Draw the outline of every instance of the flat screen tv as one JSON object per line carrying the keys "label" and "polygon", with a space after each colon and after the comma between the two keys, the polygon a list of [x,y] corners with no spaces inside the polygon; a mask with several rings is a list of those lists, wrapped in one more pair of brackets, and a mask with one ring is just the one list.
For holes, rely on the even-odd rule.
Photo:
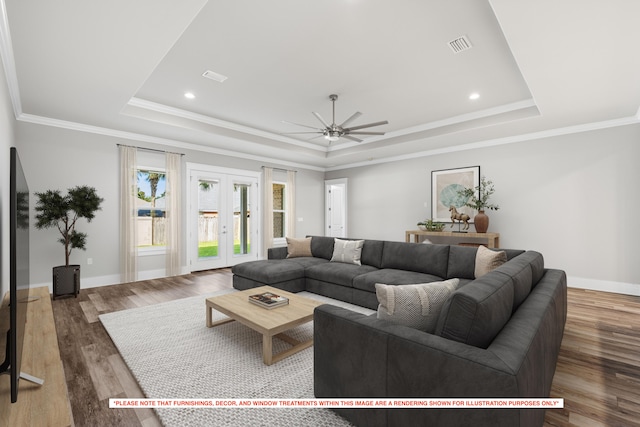
{"label": "flat screen tv", "polygon": [[10,375],[11,391],[11,402],[16,403],[18,392],[18,382],[20,377],[41,384],[41,380],[22,373],[20,369],[21,365],[24,334],[27,318],[27,304],[30,300],[29,295],[30,276],[29,271],[29,190],[16,148],[11,147],[10,152],[10,231],[10,255],[9,318],[9,329],[6,334],[7,339],[4,362],[0,366],[0,373]]}

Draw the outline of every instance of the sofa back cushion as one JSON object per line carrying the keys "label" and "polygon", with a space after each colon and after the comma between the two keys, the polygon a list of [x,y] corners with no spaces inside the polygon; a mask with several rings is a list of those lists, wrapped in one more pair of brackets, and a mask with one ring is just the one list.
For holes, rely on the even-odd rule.
{"label": "sofa back cushion", "polygon": [[[448,265],[446,278],[448,279],[452,278],[475,279],[474,271],[475,269],[475,261],[478,248],[469,246],[463,246],[451,245],[449,251]],[[524,253],[524,250],[504,249],[496,249],[494,250],[505,251],[508,261]]]}
{"label": "sofa back cushion", "polygon": [[447,273],[449,253],[449,245],[425,244],[385,241],[382,257],[382,263],[381,268],[386,268],[419,272],[434,275],[444,279]]}
{"label": "sofa back cushion", "polygon": [[377,268],[381,268],[382,259],[383,253],[384,242],[377,240],[366,240],[363,247],[361,260],[362,264],[369,265]]}
{"label": "sofa back cushion", "polygon": [[[381,268],[381,262],[383,250],[383,241],[373,240],[365,240],[362,249],[360,261],[364,265],[369,265],[377,268]],[[311,236],[311,251],[314,257],[323,258],[331,261],[334,251],[334,242],[335,238],[323,236]],[[354,239],[346,238],[340,240],[361,240],[359,239]]]}
{"label": "sofa back cushion", "polygon": [[514,284],[510,277],[496,269],[458,289],[445,304],[441,311],[435,333],[445,338],[486,349],[508,321],[512,315],[514,296]]}
{"label": "sofa back cushion", "polygon": [[333,254],[334,248],[334,237],[316,236],[311,236],[311,251],[313,256],[319,258],[323,258],[329,260],[331,259]]}
{"label": "sofa back cushion", "polygon": [[544,262],[542,254],[534,251],[528,251],[523,254],[500,266],[494,270],[511,278],[514,285],[514,299],[512,311],[515,312],[516,310],[528,296],[534,286],[541,279],[544,274]]}

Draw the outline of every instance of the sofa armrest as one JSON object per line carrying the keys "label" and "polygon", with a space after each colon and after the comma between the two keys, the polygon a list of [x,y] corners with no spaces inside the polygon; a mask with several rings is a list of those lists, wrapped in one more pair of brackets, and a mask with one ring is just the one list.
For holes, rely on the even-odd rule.
{"label": "sofa armrest", "polygon": [[[324,305],[316,308],[314,316],[314,391],[317,398],[451,398],[474,397],[508,397],[517,395],[517,386],[514,372],[492,352],[382,320],[331,305]],[[357,426],[420,425],[471,425],[524,426],[518,422],[519,411],[502,409],[498,418],[496,411],[487,409],[458,411],[430,409],[341,409],[334,410]]]}
{"label": "sofa armrest", "polygon": [[286,246],[282,246],[284,247],[278,247],[268,248],[268,259],[283,259],[287,258],[288,252],[288,250]]}
{"label": "sofa armrest", "polygon": [[[314,312],[314,393],[317,398],[373,398],[386,396],[387,368],[386,352],[388,335],[376,327],[381,321],[373,317],[328,304],[317,307]],[[387,426],[387,410],[374,408],[365,410],[335,408],[334,411],[346,418],[356,426],[379,427]]]}
{"label": "sofa armrest", "polygon": [[[509,389],[513,390],[513,370],[491,351],[464,344],[411,328],[351,311],[347,309],[329,305],[324,305],[316,308],[314,318],[315,384],[317,397],[392,397],[429,396],[440,397],[489,396],[504,396],[509,394]],[[469,387],[469,381],[476,383],[477,387]],[[496,385],[496,377],[503,378]]]}
{"label": "sofa armrest", "polygon": [[372,317],[333,305],[326,304],[316,308],[314,312],[314,390],[316,397],[382,397],[386,395],[386,368],[387,364],[386,351],[388,334],[378,328],[380,321],[374,316]]}

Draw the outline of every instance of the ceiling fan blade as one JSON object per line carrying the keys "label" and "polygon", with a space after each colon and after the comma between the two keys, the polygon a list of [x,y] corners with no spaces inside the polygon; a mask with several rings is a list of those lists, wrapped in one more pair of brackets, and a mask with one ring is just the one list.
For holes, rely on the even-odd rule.
{"label": "ceiling fan blade", "polygon": [[386,133],[384,132],[364,132],[357,131],[353,132],[349,132],[346,134],[353,135],[383,135]]}
{"label": "ceiling fan blade", "polygon": [[294,125],[308,128],[313,129],[320,131],[322,131],[322,130],[312,126],[301,124],[293,122],[285,121],[283,119],[282,123],[290,124]]}
{"label": "ceiling fan blade", "polygon": [[343,138],[351,140],[357,142],[362,142],[362,140],[345,134],[340,137]]}
{"label": "ceiling fan blade", "polygon": [[359,112],[355,112],[355,113],[341,124],[340,127],[344,128],[347,124],[359,117],[362,113]]}
{"label": "ceiling fan blade", "polygon": [[324,137],[324,135],[322,134],[319,135],[312,138],[307,139],[307,141],[312,141],[319,138]]}
{"label": "ceiling fan blade", "polygon": [[344,131],[351,131],[364,128],[378,126],[388,124],[388,121],[385,120],[385,121],[376,122],[362,125],[355,126],[347,129],[344,129]]}
{"label": "ceiling fan blade", "polygon": [[326,122],[319,113],[315,112],[312,112],[312,114],[326,127],[324,128],[329,128],[332,127],[328,124]]}
{"label": "ceiling fan blade", "polygon": [[324,134],[320,131],[316,131],[314,132],[294,132],[284,133],[280,133],[280,135],[287,135],[304,134],[318,134],[322,135]]}

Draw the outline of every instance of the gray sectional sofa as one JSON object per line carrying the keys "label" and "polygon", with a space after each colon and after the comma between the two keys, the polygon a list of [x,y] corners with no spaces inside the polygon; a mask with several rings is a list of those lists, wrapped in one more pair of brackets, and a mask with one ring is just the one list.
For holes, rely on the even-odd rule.
{"label": "gray sectional sofa", "polygon": [[[364,240],[360,265],[332,262],[334,238],[314,236],[311,241],[311,256],[286,259],[287,247],[269,249],[269,259],[233,266],[233,284],[238,290],[267,285],[294,292],[305,290],[373,309],[378,309],[375,283],[398,285],[433,282],[456,278],[461,283],[441,307],[435,331],[431,333],[331,305],[321,305],[314,313],[314,391],[317,398],[540,398],[549,396],[565,325],[567,308],[566,276],[563,271],[545,268],[542,255],[534,251],[505,250],[508,261],[476,280],[474,273],[477,248],[464,246],[434,245],[372,240]],[[369,409],[339,409],[335,411],[357,426],[397,426],[418,425],[441,426],[543,426],[544,409],[431,409],[373,408]]]}

